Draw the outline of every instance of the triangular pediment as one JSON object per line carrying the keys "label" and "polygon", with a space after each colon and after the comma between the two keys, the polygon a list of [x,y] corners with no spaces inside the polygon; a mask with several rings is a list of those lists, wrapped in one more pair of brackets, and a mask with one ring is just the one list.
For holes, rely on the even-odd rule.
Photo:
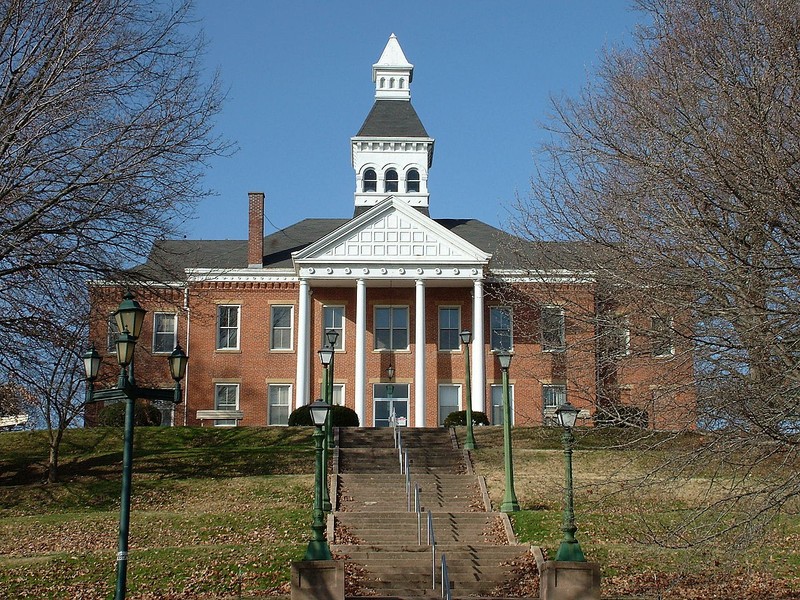
{"label": "triangular pediment", "polygon": [[296,267],[302,265],[355,263],[360,264],[420,264],[465,265],[482,266],[489,262],[490,255],[450,231],[399,199],[390,197],[321,239],[293,255]]}

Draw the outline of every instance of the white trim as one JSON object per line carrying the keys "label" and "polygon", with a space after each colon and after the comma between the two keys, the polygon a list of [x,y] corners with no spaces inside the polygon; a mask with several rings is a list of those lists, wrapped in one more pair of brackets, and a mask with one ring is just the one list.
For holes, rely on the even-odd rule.
{"label": "white trim", "polygon": [[415,404],[414,427],[425,427],[426,405],[426,379],[425,348],[426,335],[425,284],[424,280],[417,280],[415,286],[416,295],[415,326]]}
{"label": "white trim", "polygon": [[354,407],[359,419],[359,423],[365,423],[366,373],[366,285],[364,279],[358,279],[356,283],[356,333],[355,366],[354,380],[355,384],[354,397]]}

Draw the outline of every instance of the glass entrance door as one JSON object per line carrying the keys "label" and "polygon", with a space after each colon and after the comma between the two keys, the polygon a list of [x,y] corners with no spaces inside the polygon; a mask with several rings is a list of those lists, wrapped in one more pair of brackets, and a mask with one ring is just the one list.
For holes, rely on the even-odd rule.
{"label": "glass entrance door", "polygon": [[395,424],[404,427],[408,425],[408,398],[409,388],[408,384],[374,384],[373,390],[374,406],[374,427],[387,427]]}

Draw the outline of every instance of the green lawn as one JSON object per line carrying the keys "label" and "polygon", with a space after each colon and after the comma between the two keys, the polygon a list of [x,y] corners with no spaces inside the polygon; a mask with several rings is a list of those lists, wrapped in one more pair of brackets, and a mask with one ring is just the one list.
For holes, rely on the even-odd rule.
{"label": "green lawn", "polygon": [[[130,599],[232,598],[288,595],[289,563],[302,557],[308,539],[312,498],[313,447],[309,428],[141,428],[136,430],[128,586]],[[656,546],[646,536],[642,523],[679,518],[701,481],[675,481],[668,489],[626,490],[622,475],[646,467],[659,457],[619,432],[582,431],[575,460],[577,534],[586,556],[602,563],[604,595],[673,598],[747,598],[800,598],[800,518],[786,518],[772,535],[750,547],[733,550],[721,543],[679,551]],[[122,431],[102,428],[67,432],[62,452],[61,483],[46,485],[46,437],[40,432],[0,433],[0,598],[107,599],[113,594],[119,504]],[[512,517],[519,539],[543,546],[552,557],[560,539],[563,467],[559,432],[549,428],[514,429],[515,488],[523,510]],[[491,498],[498,506],[504,489],[501,428],[477,428],[476,470],[486,476]],[[690,437],[664,444],[658,452],[676,452],[698,441]]]}

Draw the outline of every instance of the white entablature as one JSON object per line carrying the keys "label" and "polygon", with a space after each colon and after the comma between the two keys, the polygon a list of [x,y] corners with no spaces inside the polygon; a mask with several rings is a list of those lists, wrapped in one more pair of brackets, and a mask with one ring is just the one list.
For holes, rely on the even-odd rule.
{"label": "white entablature", "polygon": [[350,279],[395,277],[403,279],[426,278],[471,279],[481,276],[491,256],[397,198],[390,197],[304,249],[292,254],[296,272],[299,276],[342,278]]}

